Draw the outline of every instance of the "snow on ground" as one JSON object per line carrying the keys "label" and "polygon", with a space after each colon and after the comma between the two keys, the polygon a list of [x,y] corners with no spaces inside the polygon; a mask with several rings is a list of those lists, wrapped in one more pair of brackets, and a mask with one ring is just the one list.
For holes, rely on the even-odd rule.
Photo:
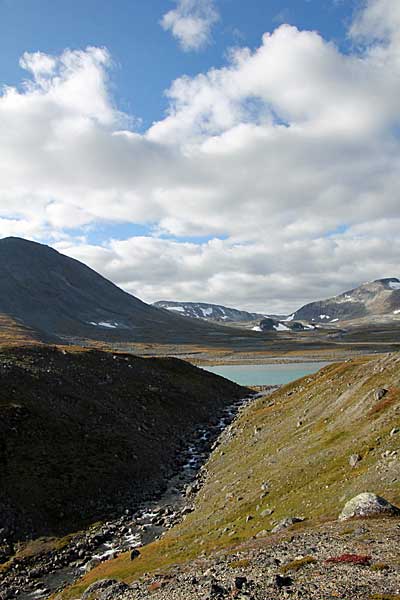
{"label": "snow on ground", "polygon": [[167,310],[175,311],[177,312],[184,313],[185,311],[185,309],[183,307],[179,306],[169,306],[168,305]]}
{"label": "snow on ground", "polygon": [[204,308],[199,309],[202,311],[204,317],[206,317],[212,315],[213,311],[213,309],[209,307],[209,308],[204,309]]}
{"label": "snow on ground", "polygon": [[389,283],[389,287],[394,290],[400,290],[400,282],[398,281],[390,281]]}
{"label": "snow on ground", "polygon": [[398,315],[396,314],[400,314],[400,309],[396,309],[398,310],[395,310],[394,309],[393,314]]}
{"label": "snow on ground", "polygon": [[328,315],[322,314],[318,316],[320,317],[318,318],[322,319],[326,319],[328,320],[332,318]]}
{"label": "snow on ground", "polygon": [[339,320],[340,319],[336,318],[332,320],[331,323],[338,322]]}
{"label": "snow on ground", "polygon": [[94,326],[110,328],[115,328],[119,327],[119,324],[116,322],[108,322],[102,321],[100,322],[92,322],[88,323]]}
{"label": "snow on ground", "polygon": [[292,321],[294,318],[294,314],[293,314],[289,316],[283,321],[287,322]]}
{"label": "snow on ground", "polygon": [[277,331],[290,331],[290,328],[286,326],[281,323],[278,323],[280,324],[274,326],[274,329]]}
{"label": "snow on ground", "polygon": [[260,331],[262,331],[261,327],[257,326],[256,326],[251,329],[254,331],[262,332]]}

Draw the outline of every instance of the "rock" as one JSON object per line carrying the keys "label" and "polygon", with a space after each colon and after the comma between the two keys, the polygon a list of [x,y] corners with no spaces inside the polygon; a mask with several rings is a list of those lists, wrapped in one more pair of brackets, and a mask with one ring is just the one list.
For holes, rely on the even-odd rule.
{"label": "rock", "polygon": [[269,508],[268,509],[264,509],[260,514],[261,517],[264,518],[273,514],[274,510]]}
{"label": "rock", "polygon": [[119,593],[123,593],[129,589],[128,585],[122,582],[114,580],[109,580],[100,580],[92,584],[84,593],[81,598],[81,600],[111,600],[115,598]]}
{"label": "rock", "polygon": [[388,390],[384,388],[379,388],[374,391],[374,399],[377,401],[381,400],[386,394],[387,394]]}
{"label": "rock", "polygon": [[289,517],[282,520],[272,529],[272,533],[276,533],[281,531],[291,526],[296,523],[304,521],[304,518],[298,517]]}
{"label": "rock", "polygon": [[396,507],[383,498],[372,493],[361,493],[346,503],[339,517],[341,521],[353,518],[383,515],[396,515],[400,514],[400,509]]}
{"label": "rock", "polygon": [[275,585],[280,589],[284,587],[288,587],[292,585],[293,581],[291,577],[287,576],[282,576],[278,574],[275,577]]}
{"label": "rock", "polygon": [[87,562],[85,566],[85,572],[88,572],[97,566],[101,563],[101,560],[97,558],[93,558]]}
{"label": "rock", "polygon": [[270,488],[270,486],[269,482],[263,482],[260,487],[261,491],[265,492],[269,492]]}
{"label": "rock", "polygon": [[225,597],[227,592],[226,591],[222,586],[217,583],[213,582],[212,584],[211,582],[210,594],[210,598],[215,599],[223,598]]}
{"label": "rock", "polygon": [[268,536],[268,533],[270,533],[266,530],[262,530],[258,532],[255,537],[258,538],[260,538]]}
{"label": "rock", "polygon": [[358,454],[354,454],[350,456],[349,460],[349,464],[353,469],[358,463],[358,462],[362,460],[362,457]]}
{"label": "rock", "polygon": [[140,557],[140,555],[141,555],[139,550],[135,548],[135,549],[132,550],[130,554],[130,559],[131,561],[136,559]]}
{"label": "rock", "polygon": [[393,428],[390,432],[390,436],[392,437],[399,433],[400,433],[400,428]]}
{"label": "rock", "polygon": [[234,586],[235,589],[238,590],[242,590],[243,588],[247,583],[247,578],[243,576],[237,576],[239,577],[235,577]]}

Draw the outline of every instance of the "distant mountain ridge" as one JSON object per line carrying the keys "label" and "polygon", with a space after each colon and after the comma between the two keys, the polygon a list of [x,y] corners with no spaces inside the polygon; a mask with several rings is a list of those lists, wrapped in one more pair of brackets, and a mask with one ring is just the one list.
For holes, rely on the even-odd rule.
{"label": "distant mountain ridge", "polygon": [[326,325],[363,318],[370,319],[379,317],[394,318],[398,315],[400,320],[400,280],[396,277],[380,279],[365,283],[355,288],[328,299],[315,301],[305,305],[290,315],[286,316],[271,315],[267,313],[253,313],[219,305],[204,303],[168,301],[160,301],[153,305],[191,318],[228,323],[253,323],[255,331],[295,331],[310,330],[319,325]]}
{"label": "distant mountain ridge", "polygon": [[314,302],[305,305],[288,318],[295,320],[304,320],[309,322],[326,324],[363,318],[370,318],[382,316],[393,317],[400,313],[400,280],[394,277],[381,279],[362,284],[358,287],[328,299]]}
{"label": "distant mountain ridge", "polygon": [[202,319],[219,322],[250,322],[255,320],[264,318],[266,315],[244,311],[239,309],[231,308],[221,305],[206,303],[167,301],[157,301],[152,305],[158,308],[163,308],[171,312],[174,312],[183,316],[198,319]]}

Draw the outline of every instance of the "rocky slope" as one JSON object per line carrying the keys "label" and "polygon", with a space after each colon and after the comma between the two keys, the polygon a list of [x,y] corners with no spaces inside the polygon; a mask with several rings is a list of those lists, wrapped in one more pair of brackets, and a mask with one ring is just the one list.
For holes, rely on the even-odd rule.
{"label": "rocky slope", "polygon": [[1,537],[13,541],[29,536],[66,533],[96,518],[113,514],[159,491],[179,463],[179,454],[184,440],[196,426],[210,422],[221,408],[246,394],[246,389],[176,359],[142,359],[129,355],[40,347],[1,349],[0,354],[0,519]]}
{"label": "rocky slope", "polygon": [[[318,373],[283,387],[272,395],[255,401],[228,429],[202,472],[199,491],[194,499],[195,510],[159,541],[141,548],[141,557],[133,562],[126,554],[98,567],[81,582],[64,594],[62,598],[79,598],[88,586],[98,579],[122,579],[129,584],[144,577],[140,582],[114,598],[143,598],[145,588],[154,590],[155,598],[279,598],[287,592],[294,597],[385,598],[372,594],[400,593],[398,537],[399,517],[375,521],[338,523],[337,519],[345,503],[362,492],[373,492],[385,497],[396,505],[400,504],[399,450],[400,428],[400,355],[394,354],[372,359],[356,359],[327,367]],[[253,588],[238,590],[233,588],[235,573],[255,583]],[[342,557],[347,554],[369,556],[362,565]],[[278,577],[288,576],[301,585],[284,584]],[[293,561],[311,556],[312,560],[293,565]],[[216,585],[227,589],[226,593],[212,587],[214,577]],[[339,558],[336,562],[324,562],[329,558]]]}
{"label": "rocky slope", "polygon": [[388,278],[366,283],[356,288],[329,299],[313,302],[302,307],[290,317],[294,320],[303,320],[314,323],[322,323],[326,325],[340,321],[344,321],[365,318],[371,319],[375,317],[386,316],[393,318],[400,314],[400,280],[396,278]]}
{"label": "rocky slope", "polygon": [[[18,238],[0,238],[0,341],[11,333],[6,341],[12,342],[14,333],[24,330],[25,340],[40,340],[46,342],[78,342],[101,341],[112,343],[124,342],[191,343],[222,343],[231,337],[231,331],[217,325],[183,318],[178,314],[156,308],[127,293],[82,263],[61,254],[50,247]],[[257,335],[249,332],[248,337]],[[9,325],[3,328],[3,322]]]}
{"label": "rocky slope", "polygon": [[233,308],[229,308],[224,306],[206,303],[186,302],[164,301],[154,302],[154,306],[191,318],[226,323],[236,322],[237,323],[246,323],[261,319],[264,315],[257,313],[253,313]]}

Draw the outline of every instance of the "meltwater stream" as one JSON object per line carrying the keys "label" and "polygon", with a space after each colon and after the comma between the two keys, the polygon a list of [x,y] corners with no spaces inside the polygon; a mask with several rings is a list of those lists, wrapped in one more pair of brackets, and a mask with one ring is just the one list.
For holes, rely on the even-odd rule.
{"label": "meltwater stream", "polygon": [[[170,528],[177,523],[188,513],[192,511],[191,501],[195,492],[199,489],[202,472],[201,468],[208,458],[212,449],[218,445],[218,437],[236,417],[257,395],[236,402],[221,411],[220,415],[211,426],[199,428],[195,431],[193,438],[181,455],[182,459],[179,471],[169,480],[167,490],[157,499],[143,503],[133,512],[127,508],[126,513],[117,520],[108,521],[95,530],[87,530],[88,544],[80,539],[71,543],[71,552],[48,555],[47,563],[42,557],[38,564],[30,564],[18,569],[15,581],[16,587],[10,589],[11,595],[5,597],[26,600],[34,600],[48,598],[50,594],[62,589],[67,585],[72,583],[101,562],[149,543],[160,537]],[[269,393],[265,390],[262,395]],[[21,587],[21,575],[23,583]]]}
{"label": "meltwater stream", "polygon": [[42,599],[72,583],[101,562],[149,543],[160,537],[192,510],[191,501],[201,485],[202,468],[214,447],[218,446],[218,438],[242,410],[259,395],[265,395],[281,384],[286,383],[316,371],[328,363],[293,363],[265,365],[231,365],[206,368],[208,370],[244,385],[263,386],[263,392],[234,403],[223,410],[212,426],[197,428],[191,441],[181,455],[180,467],[176,475],[170,479],[166,490],[160,497],[142,504],[134,511],[127,508],[124,515],[117,519],[108,521],[97,528],[87,530],[83,537],[75,538],[65,550],[40,557],[36,562],[18,565],[15,573],[11,573],[11,578],[1,583],[2,589],[5,583],[9,594],[5,598],[17,598],[23,600],[33,600]]}

